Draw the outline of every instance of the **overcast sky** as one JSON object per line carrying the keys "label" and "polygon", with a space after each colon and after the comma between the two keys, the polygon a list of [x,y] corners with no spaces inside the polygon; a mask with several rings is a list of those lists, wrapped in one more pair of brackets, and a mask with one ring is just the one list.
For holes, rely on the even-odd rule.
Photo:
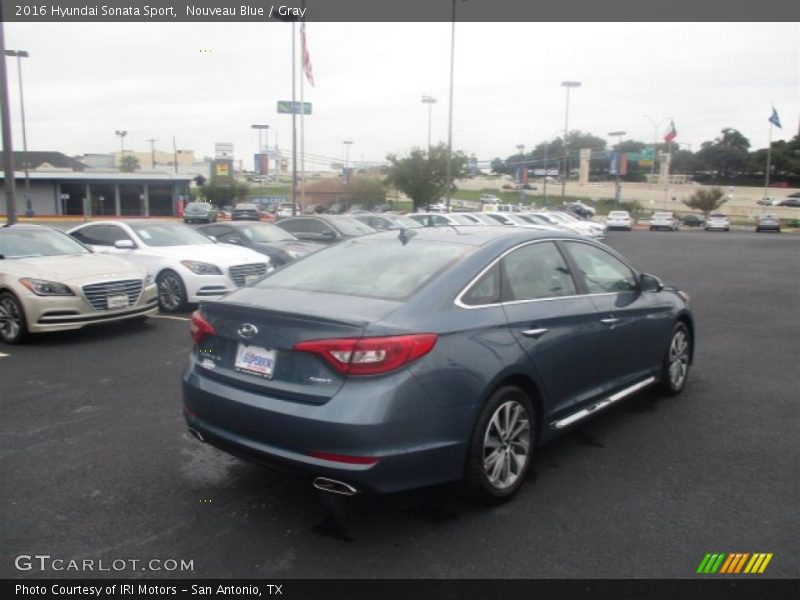
{"label": "overcast sky", "polygon": [[[654,128],[644,114],[662,122],[659,139],[673,116],[680,141],[695,149],[728,126],[741,130],[755,148],[766,147],[771,106],[774,102],[783,123],[772,139],[790,139],[800,124],[800,24],[751,24],[457,23],[453,145],[485,160],[514,153],[516,144],[532,145],[558,135],[564,126],[565,96],[561,80],[579,80],[584,85],[571,93],[569,127],[604,136],[611,130],[626,130],[626,139],[653,141]],[[277,133],[282,150],[291,146],[291,116],[276,114],[276,101],[291,98],[291,24],[113,23],[49,24],[5,23],[7,48],[28,50],[23,69],[29,148],[77,154],[118,150],[117,128],[127,130],[126,149],[149,150],[146,138],[158,138],[156,149],[171,150],[174,135],[180,148],[194,150],[198,156],[212,155],[215,142],[233,142],[236,156],[250,169],[258,138],[250,124],[269,123],[269,145]],[[306,119],[306,152],[337,158],[343,157],[343,139],[353,140],[350,159],[382,161],[387,153],[402,153],[427,143],[427,107],[419,101],[424,93],[439,99],[433,108],[433,140],[447,140],[450,23],[311,23],[306,28],[316,87],[306,86],[305,100],[313,103],[314,114]],[[8,60],[14,144],[22,148],[16,64]]]}

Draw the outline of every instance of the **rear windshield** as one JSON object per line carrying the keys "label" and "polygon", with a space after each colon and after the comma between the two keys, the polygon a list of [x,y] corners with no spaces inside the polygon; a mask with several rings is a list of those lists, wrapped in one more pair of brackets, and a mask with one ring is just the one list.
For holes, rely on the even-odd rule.
{"label": "rear windshield", "polygon": [[626,212],[618,211],[613,211],[609,213],[609,217],[618,218],[622,218],[627,217],[630,215]]}
{"label": "rear windshield", "polygon": [[709,217],[711,218],[715,218],[724,219],[728,217],[724,214],[713,214]]}
{"label": "rear windshield", "polygon": [[395,237],[381,240],[355,240],[333,246],[292,263],[261,280],[255,287],[271,289],[289,289],[336,294],[368,297],[399,301],[407,299],[433,278],[466,255],[472,248],[464,245],[411,239],[405,246]]}

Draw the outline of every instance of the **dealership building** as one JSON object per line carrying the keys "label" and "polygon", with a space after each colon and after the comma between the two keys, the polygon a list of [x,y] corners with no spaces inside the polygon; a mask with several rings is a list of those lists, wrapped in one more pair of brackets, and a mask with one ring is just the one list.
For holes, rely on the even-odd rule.
{"label": "dealership building", "polygon": [[[31,152],[27,154],[14,152],[16,169],[25,165],[26,157],[29,169],[27,180],[22,170],[15,170],[17,209],[19,215],[25,214],[29,197],[31,209],[36,216],[78,216],[82,217],[113,216],[170,216],[178,214],[180,203],[187,201],[192,176],[166,173],[124,173],[116,171],[87,170],[87,165],[56,152]],[[6,207],[4,203],[0,205],[0,215],[5,215]],[[5,172],[0,171],[0,179],[4,185]]]}

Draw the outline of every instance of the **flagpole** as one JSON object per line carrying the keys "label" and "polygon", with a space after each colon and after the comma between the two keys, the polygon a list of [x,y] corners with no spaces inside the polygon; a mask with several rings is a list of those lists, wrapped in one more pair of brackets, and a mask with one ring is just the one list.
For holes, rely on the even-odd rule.
{"label": "flagpole", "polygon": [[296,99],[296,48],[295,39],[296,21],[292,21],[292,48],[291,52],[292,68],[292,183],[291,187],[292,197],[292,215],[296,216],[297,188],[297,140],[296,117],[297,112]]}
{"label": "flagpole", "polygon": [[[300,146],[301,198],[300,202],[301,214],[305,213],[305,168],[304,159],[305,155],[304,150],[304,91],[305,69],[304,59],[300,59],[303,64],[304,72],[300,78]],[[306,47],[305,32],[305,24],[304,21],[301,25],[302,40],[301,41],[301,55]]]}
{"label": "flagpole", "polygon": [[768,147],[766,167],[765,180],[765,186],[764,197],[768,197],[768,191],[770,176],[771,150],[772,133],[773,129],[773,124],[771,120],[770,121],[768,137]]}

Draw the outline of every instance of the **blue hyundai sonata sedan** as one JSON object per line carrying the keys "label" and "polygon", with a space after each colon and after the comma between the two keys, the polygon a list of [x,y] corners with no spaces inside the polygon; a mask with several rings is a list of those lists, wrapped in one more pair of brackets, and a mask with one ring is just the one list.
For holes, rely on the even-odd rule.
{"label": "blue hyundai sonata sedan", "polygon": [[457,227],[394,231],[352,239],[298,260],[221,299],[204,302],[191,319],[192,352],[183,380],[184,414],[191,432],[200,440],[247,459],[308,470],[314,477],[314,487],[336,493],[391,492],[461,479],[473,494],[488,501],[507,500],[520,488],[536,448],[570,426],[652,385],[669,396],[682,392],[693,356],[694,326],[687,295],[632,267],[625,258],[601,243],[566,233],[523,228]]}

